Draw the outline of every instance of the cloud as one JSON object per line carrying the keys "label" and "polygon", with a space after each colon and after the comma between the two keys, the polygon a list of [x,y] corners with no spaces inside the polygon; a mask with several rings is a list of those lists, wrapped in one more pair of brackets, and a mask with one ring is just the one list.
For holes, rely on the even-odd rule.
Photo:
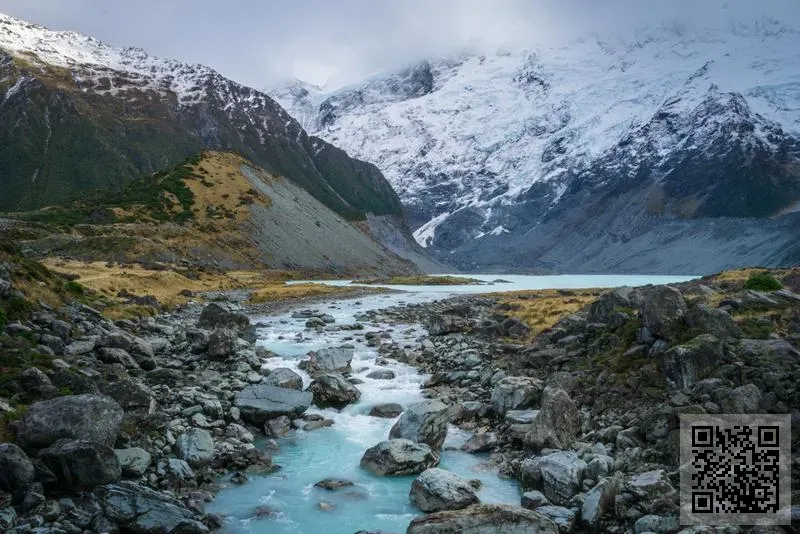
{"label": "cloud", "polygon": [[800,3],[796,0],[347,0],[307,0],[277,1],[227,0],[223,2],[176,0],[139,0],[135,2],[101,2],[97,0],[0,0],[0,11],[56,29],[70,29],[91,35],[116,46],[139,46],[154,54],[208,65],[238,81],[256,87],[266,87],[283,78],[297,77],[319,84],[339,85],[420,59],[469,48],[561,43],[589,33],[607,35],[630,31],[634,28],[673,21],[698,26],[719,26],[757,19],[765,14],[800,29]]}

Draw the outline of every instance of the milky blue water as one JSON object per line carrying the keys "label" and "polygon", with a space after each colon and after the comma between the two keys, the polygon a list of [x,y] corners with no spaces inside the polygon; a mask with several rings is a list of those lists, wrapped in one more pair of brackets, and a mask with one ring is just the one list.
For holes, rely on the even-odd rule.
{"label": "milky blue water", "polygon": [[[377,403],[397,402],[405,406],[423,399],[419,387],[428,377],[399,362],[376,365],[377,352],[360,341],[364,337],[353,338],[353,332],[328,329],[321,332],[309,331],[304,328],[305,319],[292,319],[289,313],[278,316],[252,318],[252,322],[263,324],[258,330],[258,343],[281,356],[263,362],[266,368],[287,367],[295,369],[309,385],[310,377],[296,366],[308,352],[323,347],[352,343],[356,347],[352,375],[364,382],[358,386],[362,393],[360,401],[341,410],[312,408],[308,412],[321,414],[336,421],[332,427],[305,432],[300,430],[279,441],[280,450],[273,454],[273,462],[283,468],[272,474],[250,476],[250,481],[242,486],[230,485],[218,494],[208,511],[226,516],[224,531],[230,533],[351,534],[359,530],[382,530],[390,532],[404,532],[411,519],[420,513],[409,503],[408,492],[414,477],[376,477],[360,469],[359,462],[365,450],[388,437],[389,430],[396,420],[371,417],[365,414]],[[367,310],[440,299],[456,294],[551,288],[577,288],[674,283],[687,280],[692,277],[638,276],[569,276],[469,275],[489,282],[500,278],[512,282],[485,286],[396,286],[406,292],[324,303],[313,307],[334,316],[338,325],[354,323],[356,315]],[[520,491],[513,481],[503,480],[486,464],[486,455],[470,455],[456,450],[470,435],[450,426],[440,466],[469,479],[478,478],[484,482],[478,497],[485,503],[520,504]],[[392,330],[392,339],[402,345],[416,345],[425,332],[419,325],[367,324],[361,332]],[[313,487],[314,482],[331,477],[342,478],[355,482],[353,487],[331,492]],[[374,380],[365,376],[377,368],[391,368],[397,376],[392,380]],[[275,513],[268,517],[255,517],[255,508],[261,505],[269,506]],[[325,511],[318,505],[323,501],[334,508]],[[323,283],[342,285],[349,281],[331,281]]]}

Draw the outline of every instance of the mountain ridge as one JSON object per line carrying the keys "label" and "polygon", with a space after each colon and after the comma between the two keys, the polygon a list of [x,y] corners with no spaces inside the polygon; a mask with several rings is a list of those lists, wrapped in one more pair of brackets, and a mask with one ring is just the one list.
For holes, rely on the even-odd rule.
{"label": "mountain ridge", "polygon": [[[561,215],[568,227],[576,218],[600,220],[580,210],[599,212],[614,205],[589,201],[590,191],[602,185],[639,203],[628,208],[657,220],[648,222],[650,229],[676,227],[709,218],[729,217],[771,235],[776,226],[766,219],[780,216],[800,201],[800,88],[800,33],[772,19],[705,33],[667,25],[621,40],[583,39],[566,46],[430,59],[398,72],[372,77],[361,83],[324,94],[298,81],[270,93],[314,133],[377,165],[399,192],[420,245],[470,271],[495,267],[485,258],[508,255],[507,267],[515,269],[576,269],[595,272],[605,261],[545,261],[546,253],[527,255],[524,264],[512,258],[550,242],[524,238]],[[729,246],[712,238],[705,244],[730,255],[684,265],[693,275],[738,266]],[[649,248],[666,245],[682,236],[656,234]],[[618,268],[638,269],[636,262]],[[634,195],[638,189],[649,190],[647,195]],[[565,240],[574,234],[558,230]],[[763,255],[747,256],[757,262]]]}

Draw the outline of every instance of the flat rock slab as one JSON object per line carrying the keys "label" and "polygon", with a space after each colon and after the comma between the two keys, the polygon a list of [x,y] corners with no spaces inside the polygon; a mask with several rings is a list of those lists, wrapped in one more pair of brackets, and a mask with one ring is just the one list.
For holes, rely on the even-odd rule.
{"label": "flat rock slab", "polygon": [[297,416],[305,412],[311,404],[313,399],[312,393],[308,392],[268,385],[251,385],[238,392],[235,399],[235,404],[240,410],[242,418],[250,423],[261,427],[267,420],[282,416]]}

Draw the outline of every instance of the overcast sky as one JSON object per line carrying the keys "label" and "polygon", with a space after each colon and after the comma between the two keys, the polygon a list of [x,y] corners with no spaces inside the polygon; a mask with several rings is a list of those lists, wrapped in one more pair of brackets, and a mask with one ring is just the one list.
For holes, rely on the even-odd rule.
{"label": "overcast sky", "polygon": [[117,46],[139,46],[156,55],[209,65],[227,76],[257,88],[266,88],[282,79],[294,77],[333,87],[419,59],[472,46],[517,46],[524,44],[559,42],[592,32],[610,34],[637,26],[675,20],[713,26],[752,19],[766,14],[800,29],[800,0],[279,0],[0,0],[0,12],[60,30],[76,30]]}

